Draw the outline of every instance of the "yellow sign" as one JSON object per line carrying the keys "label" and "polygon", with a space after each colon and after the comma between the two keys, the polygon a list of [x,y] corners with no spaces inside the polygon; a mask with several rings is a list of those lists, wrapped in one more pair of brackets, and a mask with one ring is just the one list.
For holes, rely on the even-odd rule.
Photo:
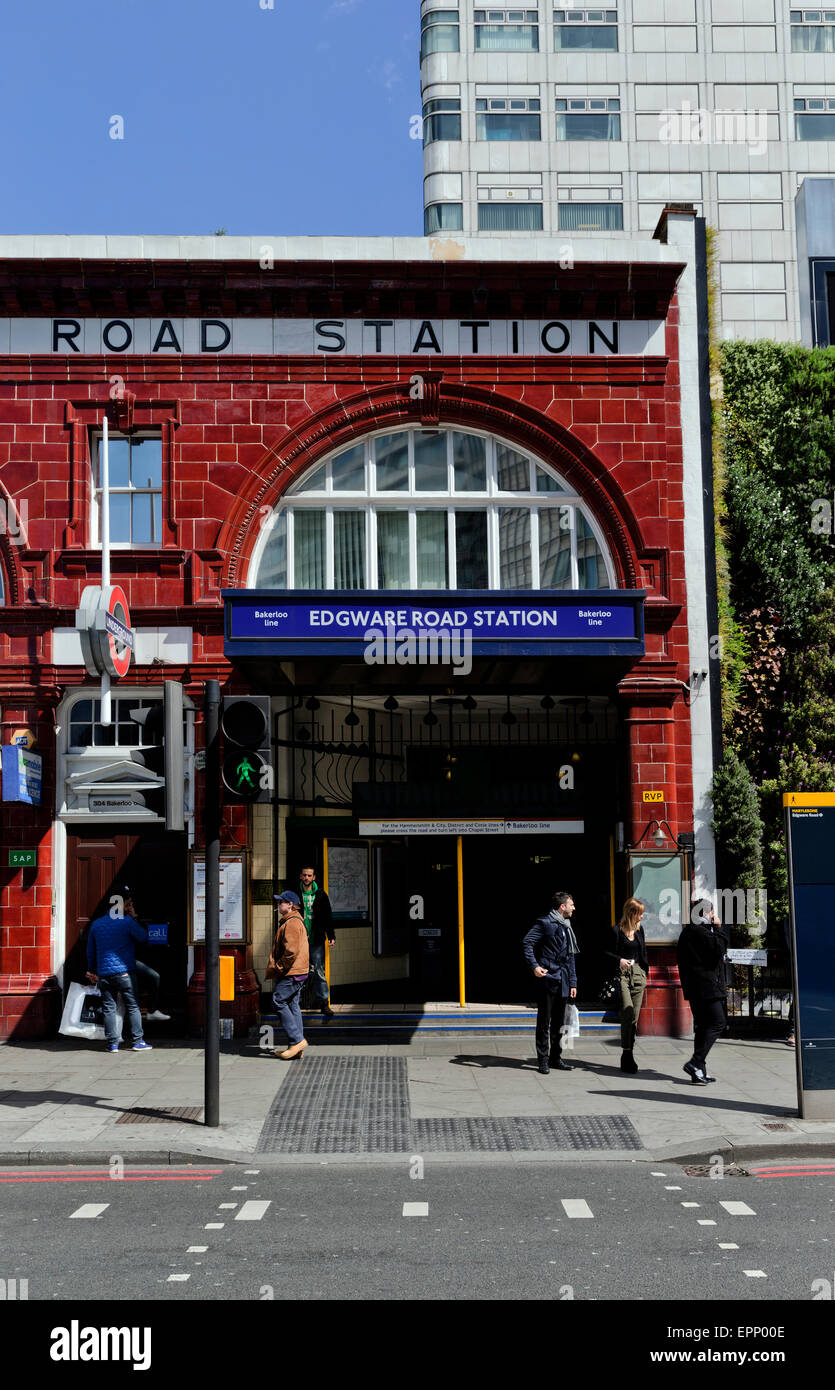
{"label": "yellow sign", "polygon": [[34,747],[36,740],[34,733],[29,728],[18,728],[13,732],[11,740],[12,745],[30,749]]}
{"label": "yellow sign", "polygon": [[642,794],[643,802],[663,802],[665,799],[665,793],[661,790],[645,790]]}
{"label": "yellow sign", "polygon": [[235,984],[235,958],[231,955],[222,954],[219,961],[220,969],[220,1000],[225,1001],[233,1001],[235,996],[234,988]]}
{"label": "yellow sign", "polygon": [[835,792],[792,792],[783,794],[783,807],[824,806],[835,806]]}

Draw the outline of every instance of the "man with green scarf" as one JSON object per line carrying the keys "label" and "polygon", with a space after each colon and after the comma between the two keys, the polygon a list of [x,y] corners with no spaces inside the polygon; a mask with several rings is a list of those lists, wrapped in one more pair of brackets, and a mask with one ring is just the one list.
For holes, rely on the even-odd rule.
{"label": "man with green scarf", "polygon": [[301,868],[299,890],[309,942],[310,969],[313,976],[314,996],[326,1022],[335,1016],[329,1004],[329,990],[325,969],[325,938],[332,948],[335,944],[332,910],[328,896],[316,883],[314,867]]}

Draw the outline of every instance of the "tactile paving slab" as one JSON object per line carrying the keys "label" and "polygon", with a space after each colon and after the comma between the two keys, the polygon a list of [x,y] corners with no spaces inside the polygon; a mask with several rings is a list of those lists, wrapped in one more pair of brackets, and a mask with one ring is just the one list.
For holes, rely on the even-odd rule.
{"label": "tactile paving slab", "polygon": [[461,1118],[424,1118],[413,1121],[413,1132],[416,1151],[455,1152],[481,1151],[618,1150],[642,1149],[639,1136],[626,1116],[597,1117],[593,1116],[530,1116],[492,1118],[471,1117]]}
{"label": "tactile paving slab", "polygon": [[406,1058],[367,1057],[308,1057],[285,1078],[269,1111],[256,1150],[267,1153],[359,1153],[590,1150],[639,1150],[643,1145],[627,1116],[568,1116],[433,1118],[412,1119],[410,1109]]}

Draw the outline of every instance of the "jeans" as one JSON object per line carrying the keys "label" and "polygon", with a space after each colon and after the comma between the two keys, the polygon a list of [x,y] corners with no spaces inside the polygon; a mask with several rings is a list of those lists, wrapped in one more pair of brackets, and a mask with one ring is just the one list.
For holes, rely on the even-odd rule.
{"label": "jeans", "polygon": [[305,981],[286,977],[276,982],[273,994],[273,1002],[281,1024],[287,1035],[289,1046],[295,1045],[303,1039],[303,1024],[299,1001],[300,993]]}
{"label": "jeans", "polygon": [[540,1061],[548,1060],[555,1061],[560,1057],[562,1044],[560,1031],[563,1025],[566,1006],[570,999],[539,979],[537,985],[538,1004],[536,1026],[536,1051]]}
{"label": "jeans", "polygon": [[117,1014],[117,994],[121,993],[124,999],[131,1035],[131,1043],[142,1041],[143,1035],[141,1016],[136,996],[136,982],[134,974],[123,974],[99,977],[98,984],[101,992],[106,1042],[110,1044],[118,1041],[116,1022]]}
{"label": "jeans", "polygon": [[160,977],[158,973],[145,963],[137,959],[135,963],[135,974],[143,980],[148,992],[148,1012],[153,1013],[159,1009],[160,993]]}
{"label": "jeans", "polygon": [[311,980],[314,999],[318,1008],[323,1008],[328,1004],[329,990],[324,966],[325,956],[325,944],[323,939],[320,943],[310,942],[309,953]]}
{"label": "jeans", "polygon": [[713,1044],[725,1029],[727,1022],[727,1008],[725,999],[715,999],[706,1001],[690,1001],[694,1022],[694,1038],[693,1061],[698,1070],[706,1071],[706,1058]]}
{"label": "jeans", "polygon": [[637,1032],[637,1025],[647,980],[646,974],[638,964],[632,963],[628,968],[620,970],[621,1008],[620,1020],[621,1028],[621,1044],[623,1052],[632,1052]]}

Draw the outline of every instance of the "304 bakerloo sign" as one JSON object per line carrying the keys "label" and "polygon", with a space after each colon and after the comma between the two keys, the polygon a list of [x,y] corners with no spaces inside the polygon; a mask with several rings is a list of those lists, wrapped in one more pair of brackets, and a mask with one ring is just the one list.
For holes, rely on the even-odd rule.
{"label": "304 bakerloo sign", "polygon": [[64,318],[0,318],[0,354],[167,355],[179,354],[309,356],[456,356],[663,355],[665,351],[665,320],[497,320],[342,318],[305,319],[251,318]]}
{"label": "304 bakerloo sign", "polygon": [[88,586],[82,591],[80,606],[75,615],[77,628],[80,634],[84,660],[88,673],[94,676],[107,675],[117,679],[125,676],[129,670],[134,639],[126,596],[121,586]]}

